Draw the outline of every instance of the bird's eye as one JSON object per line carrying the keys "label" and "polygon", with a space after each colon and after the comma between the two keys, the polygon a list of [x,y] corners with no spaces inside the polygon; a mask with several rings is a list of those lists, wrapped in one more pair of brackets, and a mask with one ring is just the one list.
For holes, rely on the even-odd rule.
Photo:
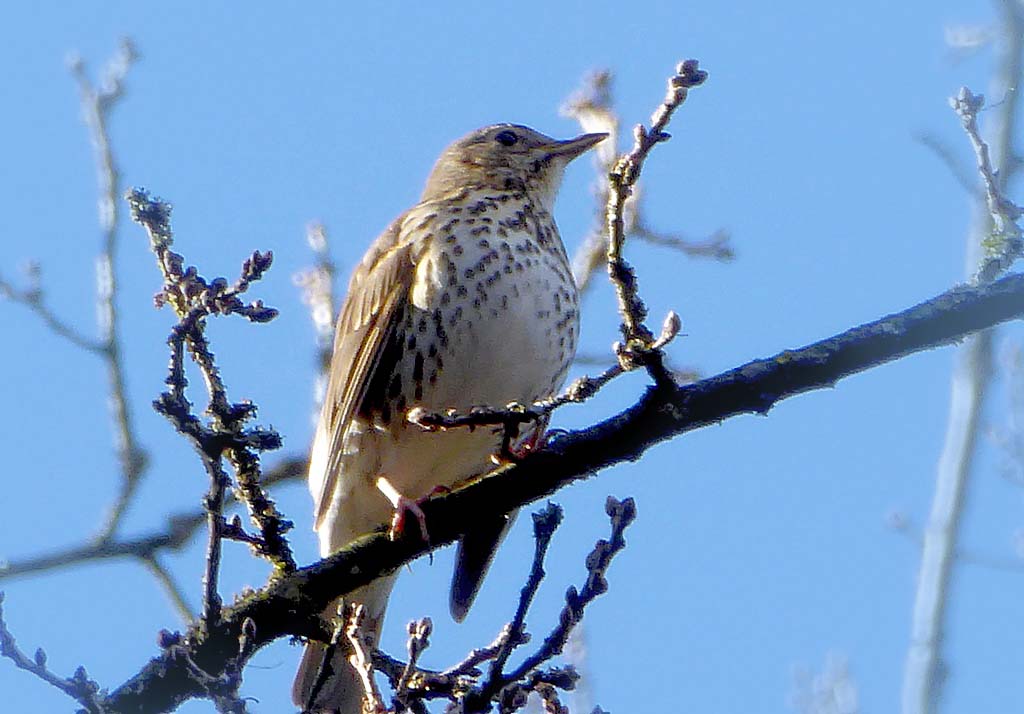
{"label": "bird's eye", "polygon": [[504,146],[509,147],[517,143],[519,138],[516,133],[510,130],[504,130],[495,135],[494,140]]}

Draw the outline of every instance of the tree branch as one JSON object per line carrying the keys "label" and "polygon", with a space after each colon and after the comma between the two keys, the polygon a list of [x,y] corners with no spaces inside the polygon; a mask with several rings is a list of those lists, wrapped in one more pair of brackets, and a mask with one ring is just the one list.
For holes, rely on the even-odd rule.
{"label": "tree branch", "polygon": [[654,337],[644,323],[647,311],[645,306],[638,296],[635,273],[622,257],[622,250],[626,236],[624,217],[625,205],[639,179],[644,162],[654,146],[671,138],[665,131],[673,113],[687,98],[689,89],[701,85],[708,74],[699,68],[696,59],[679,63],[675,75],[669,78],[667,96],[652,116],[650,130],[638,124],[634,130],[634,148],[617,161],[608,178],[607,228],[608,238],[607,256],[608,272],[617,296],[622,324],[621,328],[626,350],[640,354],[649,349]]}
{"label": "tree branch", "polygon": [[84,667],[78,667],[72,677],[64,678],[52,672],[47,666],[47,656],[42,648],[37,649],[33,658],[29,658],[17,645],[14,637],[7,627],[3,617],[3,593],[0,591],[0,656],[10,659],[17,667],[33,674],[37,677],[62,691],[79,702],[89,714],[104,714],[106,711],[98,701],[102,698],[97,684],[89,678]]}
{"label": "tree branch", "polygon": [[[636,460],[655,443],[745,413],[764,414],[779,401],[815,389],[830,387],[842,378],[916,352],[955,342],[973,332],[1024,316],[1024,276],[1013,275],[986,286],[960,286],[912,308],[796,350],[786,351],[684,387],[651,387],[634,406],[601,423],[551,441],[547,447],[447,495],[431,498],[422,505],[431,527],[431,544],[427,546],[413,533],[393,541],[383,532],[364,536],[331,557],[277,578],[260,590],[244,596],[223,612],[222,627],[202,639],[189,632],[194,661],[213,674],[238,656],[238,640],[245,619],[255,623],[252,652],[281,636],[298,635],[329,641],[330,636],[317,614],[335,598],[394,570],[410,560],[453,541],[491,519],[549,495],[565,485],[586,478],[613,464]],[[204,693],[175,658],[166,653],[154,658],[134,677],[109,695],[103,704],[113,711],[165,711]]]}
{"label": "tree branch", "polygon": [[79,84],[83,117],[94,150],[99,191],[98,210],[103,242],[96,264],[96,293],[100,348],[107,370],[110,387],[110,404],[115,432],[118,457],[121,467],[121,481],[119,491],[97,536],[98,541],[110,539],[119,526],[145,471],[147,456],[138,443],[127,390],[123,360],[117,302],[118,292],[116,261],[119,238],[118,222],[119,210],[120,172],[114,156],[108,128],[110,113],[124,95],[124,80],[138,56],[132,41],[124,39],[115,55],[105,69],[99,87],[93,85],[80,58],[72,60],[70,69]]}
{"label": "tree branch", "polygon": [[[937,468],[928,524],[924,536],[912,614],[910,641],[905,661],[900,703],[904,714],[921,714],[934,711],[943,682],[940,646],[943,639],[948,590],[957,548],[958,530],[964,507],[964,498],[974,462],[980,424],[992,373],[992,331],[983,331],[968,338],[955,357],[946,430]],[[988,148],[978,134],[976,119],[981,100],[965,89],[951,101],[975,151],[976,163],[985,187],[984,206],[980,200],[973,226],[967,237],[967,273],[983,284],[1001,272],[1019,255],[1021,244],[1019,229],[1014,222],[1020,211],[1006,201],[1002,193],[1017,168],[1010,159],[1016,154],[1013,143],[1020,93],[1014,89],[1020,84],[1024,59],[1024,11],[1016,0],[1001,0],[1004,16],[996,91],[1007,95],[995,123],[994,162],[1001,172],[996,178],[992,170]]]}
{"label": "tree branch", "polygon": [[[115,558],[139,558],[145,560],[160,552],[182,550],[192,539],[197,529],[206,522],[206,512],[200,508],[192,512],[168,515],[165,526],[156,531],[131,537],[115,538],[107,541],[93,542],[18,559],[6,560],[0,565],[0,581],[22,577],[80,563]],[[261,481],[264,487],[270,487],[283,482],[295,481],[305,476],[307,464],[306,456],[296,456],[285,459],[267,471]],[[228,492],[225,501],[226,507],[238,502],[236,496]]]}

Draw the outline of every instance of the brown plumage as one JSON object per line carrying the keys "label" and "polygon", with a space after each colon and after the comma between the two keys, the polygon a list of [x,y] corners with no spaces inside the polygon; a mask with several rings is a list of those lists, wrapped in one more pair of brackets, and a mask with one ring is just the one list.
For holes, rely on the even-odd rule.
{"label": "brown plumage", "polygon": [[[560,142],[521,125],[502,124],[479,129],[449,146],[436,162],[419,203],[394,221],[374,242],[351,278],[348,295],[339,315],[328,387],[311,454],[309,484],[315,503],[315,524],[324,556],[391,520],[396,509],[409,509],[438,486],[449,487],[486,471],[501,442],[496,428],[428,433],[406,422],[406,411],[418,406],[430,411],[533,401],[552,395],[561,385],[575,352],[578,330],[577,296],[566,254],[551,213],[564,166],[603,138],[601,133]],[[453,617],[464,618],[508,522],[504,519],[465,537],[458,550],[451,602]],[[339,657],[333,675],[316,696],[312,711],[360,712],[363,691],[353,671]],[[346,601],[364,604],[368,645],[376,646],[394,574],[348,594]],[[297,705],[306,706],[323,656],[323,645],[309,644],[292,691]],[[537,430],[521,438],[536,438]]]}

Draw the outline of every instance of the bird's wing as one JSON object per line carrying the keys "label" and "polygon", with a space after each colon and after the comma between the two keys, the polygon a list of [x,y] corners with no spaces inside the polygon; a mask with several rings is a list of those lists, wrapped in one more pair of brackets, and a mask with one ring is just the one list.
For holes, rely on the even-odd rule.
{"label": "bird's wing", "polygon": [[319,527],[330,506],[338,478],[346,434],[366,395],[367,389],[377,371],[394,369],[394,365],[381,363],[385,348],[408,301],[415,274],[415,258],[421,247],[403,234],[404,214],[394,221],[375,241],[352,277],[347,295],[338,319],[327,390],[310,460],[309,481],[315,500],[315,529]]}

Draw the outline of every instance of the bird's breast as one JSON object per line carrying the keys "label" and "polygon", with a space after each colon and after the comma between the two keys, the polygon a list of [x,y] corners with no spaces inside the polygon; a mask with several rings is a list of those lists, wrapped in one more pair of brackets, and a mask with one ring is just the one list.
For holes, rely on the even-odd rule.
{"label": "bird's breast", "polygon": [[413,384],[419,376],[424,388],[410,400],[428,409],[465,408],[477,405],[502,406],[512,401],[529,402],[548,396],[558,389],[575,354],[579,324],[576,288],[559,234],[550,212],[518,194],[476,194],[437,213],[431,243],[417,264],[407,328],[417,345],[406,353]]}

